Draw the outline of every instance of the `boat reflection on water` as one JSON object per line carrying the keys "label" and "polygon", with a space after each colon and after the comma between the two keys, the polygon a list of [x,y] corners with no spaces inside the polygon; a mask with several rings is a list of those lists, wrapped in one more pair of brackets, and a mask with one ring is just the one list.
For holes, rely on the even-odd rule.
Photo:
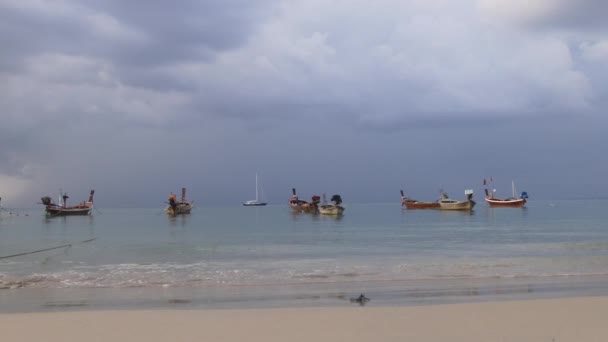
{"label": "boat reflection on water", "polygon": [[321,217],[323,221],[333,221],[338,222],[343,220],[344,216],[345,215],[319,215],[319,217]]}
{"label": "boat reflection on water", "polygon": [[314,221],[319,221],[321,214],[317,211],[312,212],[302,211],[292,210],[291,212],[290,210],[290,216],[292,219],[292,221],[296,221],[307,220],[305,219],[310,218]]}
{"label": "boat reflection on water", "polygon": [[466,216],[471,216],[475,215],[475,211],[473,210],[440,210],[440,216],[445,218],[459,216],[457,215]]}
{"label": "boat reflection on water", "polygon": [[186,226],[189,223],[191,215],[166,215],[168,219],[169,225],[172,227],[180,226],[182,227]]}

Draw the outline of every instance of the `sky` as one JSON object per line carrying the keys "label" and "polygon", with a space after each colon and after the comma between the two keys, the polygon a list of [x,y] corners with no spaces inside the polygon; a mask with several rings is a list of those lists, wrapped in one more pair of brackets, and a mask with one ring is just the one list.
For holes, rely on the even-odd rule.
{"label": "sky", "polygon": [[273,204],[286,203],[294,186],[302,199],[320,193],[341,194],[345,203],[400,202],[399,189],[419,200],[436,200],[440,188],[455,198],[464,198],[464,189],[474,189],[478,199],[482,199],[482,180],[493,176],[498,195],[510,196],[511,180],[533,200],[607,197],[608,192],[607,119],[608,91],[608,2],[601,0],[348,0],[222,0],[215,1],[105,0],[0,0],[0,196],[5,207],[34,207],[43,195],[57,197],[60,188],[75,202],[86,199],[89,189],[96,189],[96,207],[161,207],[169,194],[185,187],[198,206],[236,205],[255,196],[255,175],[257,171],[266,199]]}

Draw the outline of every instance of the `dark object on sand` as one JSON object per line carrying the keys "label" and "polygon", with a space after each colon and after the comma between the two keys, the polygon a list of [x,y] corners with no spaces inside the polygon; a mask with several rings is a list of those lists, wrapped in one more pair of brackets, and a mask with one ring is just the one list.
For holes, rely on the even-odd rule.
{"label": "dark object on sand", "polygon": [[364,294],[360,294],[360,296],[356,298],[350,298],[351,303],[357,303],[361,305],[362,306],[366,304],[366,303],[371,300],[364,295]]}

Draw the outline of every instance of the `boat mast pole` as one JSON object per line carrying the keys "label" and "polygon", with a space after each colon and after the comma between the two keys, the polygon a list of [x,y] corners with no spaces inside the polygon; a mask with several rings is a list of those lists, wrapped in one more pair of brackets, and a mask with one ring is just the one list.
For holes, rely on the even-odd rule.
{"label": "boat mast pole", "polygon": [[256,203],[258,200],[258,175],[256,172]]}
{"label": "boat mast pole", "polygon": [[516,194],[514,182],[512,179],[512,197],[515,198],[516,198]]}

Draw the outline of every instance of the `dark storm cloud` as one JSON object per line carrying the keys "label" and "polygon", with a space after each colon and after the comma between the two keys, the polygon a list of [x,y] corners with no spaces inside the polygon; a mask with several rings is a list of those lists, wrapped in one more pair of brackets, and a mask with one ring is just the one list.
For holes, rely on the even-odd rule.
{"label": "dark storm cloud", "polygon": [[114,1],[90,1],[86,2],[90,7],[107,13],[121,22],[127,23],[136,30],[146,34],[146,42],[134,49],[127,48],[126,52],[117,52],[133,64],[173,62],[184,60],[192,60],[207,59],[213,55],[215,51],[227,50],[243,44],[251,33],[255,31],[255,26],[267,13],[268,1],[256,2],[240,0],[218,1],[204,1],[188,0],[175,3],[160,0],[148,1],[143,0],[135,1]]}
{"label": "dark storm cloud", "polygon": [[10,118],[0,114],[3,119],[2,125],[0,125],[0,175],[30,179],[32,178],[31,161],[36,160],[40,163],[49,162],[45,155],[45,147],[49,145],[51,138],[48,133],[51,126],[42,123],[38,124],[25,124],[16,122]]}
{"label": "dark storm cloud", "polygon": [[18,159],[19,155],[29,154],[27,150],[30,140],[25,136],[16,135],[13,130],[0,129],[0,146],[7,146],[10,148],[0,148],[0,170],[0,174],[11,176],[25,176],[23,169],[25,165],[24,161]]}
{"label": "dark storm cloud", "polygon": [[64,2],[53,5],[27,1],[19,3],[0,5],[0,42],[3,52],[0,56],[0,69],[16,71],[23,69],[23,63],[28,57],[43,54],[62,54],[91,57],[107,61],[119,70],[121,82],[135,86],[167,89],[171,87],[183,88],[189,86],[156,68],[186,61],[204,62],[213,60],[218,52],[235,48],[245,43],[251,34],[255,32],[256,25],[268,15],[271,2],[234,1],[182,1],[178,4],[164,1],[104,1]]}
{"label": "dark storm cloud", "polygon": [[[401,1],[395,0],[332,2],[320,0],[292,1],[66,1],[6,0],[0,3],[0,82],[0,135],[0,183],[4,176],[29,180],[20,190],[25,203],[33,203],[27,196],[69,185],[72,192],[98,188],[100,204],[159,206],[166,193],[187,185],[202,204],[239,202],[242,188],[250,189],[253,172],[261,171],[271,200],[282,203],[293,185],[305,191],[338,191],[353,201],[387,200],[402,186],[421,195],[442,185],[461,194],[462,188],[479,182],[480,176],[523,177],[522,183],[538,183],[543,173],[546,198],[558,194],[558,179],[581,175],[594,180],[608,166],[599,159],[592,173],[571,165],[588,163],[593,159],[576,149],[597,153],[608,145],[599,127],[607,123],[601,118],[608,91],[605,82],[605,46],[597,32],[603,30],[588,0],[577,6],[567,2],[538,0],[539,7],[528,6],[528,1],[484,0],[481,12],[476,1]],[[546,133],[558,129],[559,136]]]}

